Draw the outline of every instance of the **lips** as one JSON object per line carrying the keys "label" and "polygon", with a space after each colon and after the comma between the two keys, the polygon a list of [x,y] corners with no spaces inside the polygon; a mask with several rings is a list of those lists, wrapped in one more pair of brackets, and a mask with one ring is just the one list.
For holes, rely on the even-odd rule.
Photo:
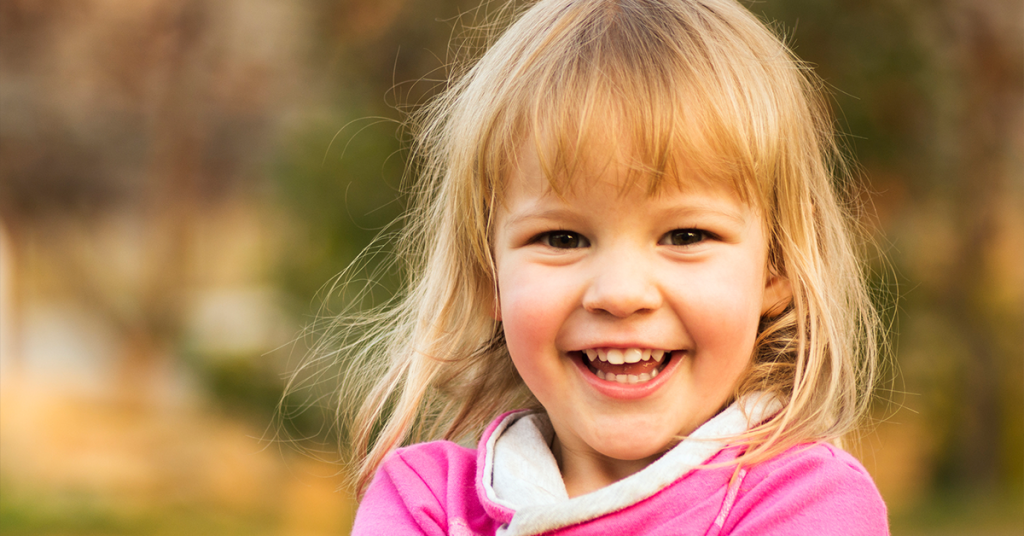
{"label": "lips", "polygon": [[672,353],[661,349],[639,348],[592,348],[579,352],[580,359],[587,369],[599,379],[622,384],[642,384],[654,379],[668,365],[672,358]]}

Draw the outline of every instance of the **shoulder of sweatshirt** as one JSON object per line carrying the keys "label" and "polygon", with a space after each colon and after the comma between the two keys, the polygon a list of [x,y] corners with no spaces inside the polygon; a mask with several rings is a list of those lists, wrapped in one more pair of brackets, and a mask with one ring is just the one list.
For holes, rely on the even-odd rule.
{"label": "shoulder of sweatshirt", "polygon": [[808,443],[794,446],[776,457],[749,468],[739,487],[735,502],[722,528],[721,534],[812,534],[816,536],[841,535],[879,536],[889,534],[886,507],[869,473],[856,458],[839,448],[825,443]]}
{"label": "shoulder of sweatshirt", "polygon": [[390,453],[376,473],[359,506],[352,534],[392,534],[399,535],[416,534],[445,535],[466,532],[494,533],[490,521],[477,498],[474,484],[476,473],[476,452],[448,441],[435,441],[402,448]]}
{"label": "shoulder of sweatshirt", "polygon": [[449,490],[453,488],[460,491],[464,489],[475,490],[474,483],[476,472],[476,452],[449,441],[433,441],[397,449],[386,458],[377,474],[383,473],[400,491],[404,500],[408,503],[436,502],[447,507],[452,499],[458,499]]}
{"label": "shoulder of sweatshirt", "polygon": [[414,468],[429,480],[444,477],[441,475],[456,476],[449,471],[469,468],[475,470],[477,454],[475,450],[462,446],[450,441],[439,440],[411,445],[397,449],[386,458],[381,468],[403,466]]}

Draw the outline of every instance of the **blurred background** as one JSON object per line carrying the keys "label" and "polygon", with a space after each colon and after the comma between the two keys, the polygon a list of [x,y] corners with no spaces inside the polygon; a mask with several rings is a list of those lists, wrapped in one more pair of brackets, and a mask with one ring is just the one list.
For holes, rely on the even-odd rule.
{"label": "blurred background", "polygon": [[[344,472],[323,447],[327,417],[311,410],[290,420],[289,441],[279,440],[273,417],[286,378],[317,338],[314,321],[340,306],[324,285],[406,206],[400,184],[405,162],[402,113],[437,91],[450,58],[449,43],[473,22],[476,0],[0,0],[0,532],[6,535],[195,534],[346,535],[356,506],[342,486]],[[863,199],[874,211],[864,219],[888,262],[876,261],[877,285],[900,297],[880,300],[893,319],[892,389],[877,406],[878,423],[853,448],[872,472],[891,509],[894,534],[1024,534],[1024,41],[1024,10],[1018,0],[764,0],[746,5],[779,25],[801,57],[814,64],[833,90],[836,115],[871,190]]]}

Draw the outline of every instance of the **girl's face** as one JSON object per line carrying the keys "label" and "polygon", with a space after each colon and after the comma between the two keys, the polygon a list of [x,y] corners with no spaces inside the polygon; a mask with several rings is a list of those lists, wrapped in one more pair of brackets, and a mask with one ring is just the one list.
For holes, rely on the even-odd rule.
{"label": "girl's face", "polygon": [[751,359],[760,315],[788,296],[788,283],[766,271],[767,246],[760,213],[740,200],[729,188],[668,181],[660,191],[650,196],[642,185],[623,189],[624,168],[613,165],[586,175],[562,196],[552,191],[535,154],[529,151],[511,177],[505,202],[498,208],[494,244],[499,294],[498,312],[513,362],[526,384],[547,411],[557,436],[556,452],[571,496],[604,485],[641,469],[674,444],[677,436],[691,433],[726,405]]}

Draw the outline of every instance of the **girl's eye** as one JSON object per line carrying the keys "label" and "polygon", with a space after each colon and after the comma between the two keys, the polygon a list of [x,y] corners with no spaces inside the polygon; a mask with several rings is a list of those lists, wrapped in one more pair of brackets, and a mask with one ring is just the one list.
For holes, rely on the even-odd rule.
{"label": "girl's eye", "polygon": [[666,235],[665,241],[668,245],[679,246],[685,246],[700,243],[708,238],[708,232],[698,229],[677,229],[670,232]]}
{"label": "girl's eye", "polygon": [[544,244],[553,248],[560,249],[570,249],[590,246],[586,238],[577,233],[569,231],[553,231],[544,234],[540,237],[540,241]]}

